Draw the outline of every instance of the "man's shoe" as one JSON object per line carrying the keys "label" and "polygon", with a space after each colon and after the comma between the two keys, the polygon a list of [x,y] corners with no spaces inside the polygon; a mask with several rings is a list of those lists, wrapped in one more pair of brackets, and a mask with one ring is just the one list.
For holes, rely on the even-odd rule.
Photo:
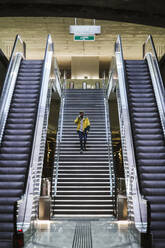
{"label": "man's shoe", "polygon": [[81,148],[80,153],[81,154],[83,154],[83,150]]}
{"label": "man's shoe", "polygon": [[87,151],[87,149],[88,148],[84,147],[84,151]]}

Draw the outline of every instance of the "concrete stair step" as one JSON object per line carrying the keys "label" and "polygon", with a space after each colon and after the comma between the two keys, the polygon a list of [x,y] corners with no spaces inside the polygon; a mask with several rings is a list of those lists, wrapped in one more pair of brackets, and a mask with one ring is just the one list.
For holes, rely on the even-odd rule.
{"label": "concrete stair step", "polygon": [[71,197],[74,195],[78,196],[82,195],[86,196],[85,195],[89,196],[90,195],[95,195],[99,196],[100,195],[110,195],[110,194],[109,190],[89,190],[87,191],[83,190],[85,191],[81,190],[76,190],[78,191],[74,190],[76,191],[71,190],[63,191],[65,190],[61,191],[63,190],[58,191],[57,189],[57,195],[61,195],[62,196],[67,195]]}
{"label": "concrete stair step", "polygon": [[91,220],[101,218],[107,218],[107,217],[111,219],[112,217],[113,219],[113,214],[84,214],[86,215],[80,214],[68,214],[70,215],[66,214],[55,214],[50,218],[53,220],[58,220],[67,218],[68,219],[72,219],[70,220],[75,219],[76,221],[76,219],[80,220],[78,219],[83,219],[84,217],[84,220],[92,218],[91,219]]}
{"label": "concrete stair step", "polygon": [[84,204],[86,205],[78,204],[58,204],[56,201],[54,208],[57,209],[78,209],[76,210],[81,209],[87,209],[85,210],[92,209],[108,209],[108,210],[113,208],[113,204],[97,204],[99,203],[91,204]]}

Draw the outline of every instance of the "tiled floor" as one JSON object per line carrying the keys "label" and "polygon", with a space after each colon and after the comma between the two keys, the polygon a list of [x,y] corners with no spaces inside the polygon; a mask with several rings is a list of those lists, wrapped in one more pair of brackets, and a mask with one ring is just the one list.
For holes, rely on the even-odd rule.
{"label": "tiled floor", "polygon": [[[76,226],[83,226],[83,223],[87,223],[91,226],[92,248],[117,248],[121,247],[126,248],[140,248],[139,236],[135,230],[125,221],[116,222],[111,220],[101,220],[96,221],[79,221],[68,220],[48,222],[39,221],[37,224],[37,230],[35,233],[26,244],[25,248],[53,247],[56,248],[73,248],[73,241],[75,237],[75,230]],[[79,240],[79,245],[75,246],[74,247],[81,248],[89,248],[91,247],[88,243],[88,238],[87,241],[81,242]],[[81,229],[83,234],[81,236],[80,240],[85,238],[84,237],[83,229]]]}

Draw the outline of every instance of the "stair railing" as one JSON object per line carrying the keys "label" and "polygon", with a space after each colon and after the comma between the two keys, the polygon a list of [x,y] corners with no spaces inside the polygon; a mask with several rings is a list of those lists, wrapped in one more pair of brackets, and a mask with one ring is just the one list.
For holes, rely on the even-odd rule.
{"label": "stair railing", "polygon": [[54,49],[52,40],[50,35],[48,35],[45,52],[43,69],[41,85],[40,97],[36,122],[31,158],[27,180],[26,189],[25,193],[20,201],[18,201],[19,208],[18,217],[18,222],[17,226],[25,231],[28,229],[32,221],[37,219],[39,215],[39,202],[41,185],[41,181],[43,164],[45,149],[46,138],[47,134],[48,120],[50,105],[51,94],[52,90],[52,86],[50,78],[50,75],[52,67],[52,58]]}
{"label": "stair railing", "polygon": [[116,60],[115,56],[112,56],[112,61],[110,67],[109,74],[108,83],[106,89],[106,94],[107,100],[109,100],[111,92],[113,92],[116,86],[117,73],[116,68]]}
{"label": "stair railing", "polygon": [[109,170],[109,176],[110,190],[110,194],[112,197],[114,201],[115,199],[115,176],[114,169],[113,154],[112,141],[110,125],[109,112],[108,99],[106,91],[105,78],[103,80],[104,99],[105,112],[105,116],[106,134],[106,139],[108,151]]}
{"label": "stair railing", "polygon": [[[66,79],[64,79],[63,89],[61,86],[61,100],[59,116],[58,126],[58,130],[56,138],[56,146],[54,160],[53,178],[54,181],[52,183],[52,195],[53,199],[56,196],[57,192],[58,176],[59,164],[60,154],[61,146],[63,131],[63,123],[64,107],[65,103],[66,85]],[[54,205],[54,199],[52,201]],[[60,75],[59,76],[60,78]]]}
{"label": "stair railing", "polygon": [[9,110],[12,97],[15,86],[16,81],[20,65],[22,59],[25,58],[26,54],[26,46],[24,42],[19,35],[17,35],[13,46],[9,64],[3,87],[3,88],[0,100],[0,144],[2,139],[2,138],[6,122]]}
{"label": "stair railing", "polygon": [[56,58],[54,58],[54,72],[55,78],[54,82],[55,82],[53,86],[55,92],[56,90],[60,98],[62,97],[62,89],[61,84],[62,86],[61,81],[61,75],[58,65]]}
{"label": "stair railing", "polygon": [[119,35],[115,44],[115,51],[117,71],[118,78],[118,82],[116,86],[116,90],[118,105],[119,118],[120,122],[120,127],[122,147],[123,157],[125,176],[126,191],[127,195],[128,213],[128,218],[134,221],[137,229],[141,232],[146,232],[147,228],[147,201],[143,197],[140,192],[137,172],[136,167],[136,163],[134,151],[132,135],[130,119],[129,112],[127,96],[126,87],[126,80],[124,62],[123,56],[122,45],[120,36]]}

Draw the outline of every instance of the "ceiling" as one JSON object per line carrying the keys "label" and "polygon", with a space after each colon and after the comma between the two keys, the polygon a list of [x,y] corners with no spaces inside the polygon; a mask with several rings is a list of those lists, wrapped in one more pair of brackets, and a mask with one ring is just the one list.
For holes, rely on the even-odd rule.
{"label": "ceiling", "polygon": [[[44,57],[44,50],[48,33],[51,33],[54,43],[55,51],[55,55],[62,70],[63,69],[67,69],[71,67],[71,58],[74,56],[98,56],[99,58],[100,68],[109,68],[109,64],[114,52],[114,43],[119,33],[121,35],[123,43],[124,57],[132,59],[138,59],[142,58],[142,45],[149,34],[152,34],[155,42],[156,49],[158,53],[158,57],[161,57],[165,52],[165,29],[161,27],[156,27],[130,23],[122,22],[100,20],[96,20],[96,25],[101,25],[101,34],[96,36],[95,41],[88,41],[84,42],[78,41],[73,41],[73,35],[69,34],[69,25],[74,25],[75,20],[74,18],[54,17],[0,17],[0,47],[9,58],[16,34],[20,34],[22,38],[26,42],[27,48],[27,58],[34,59],[39,59]],[[88,25],[93,24],[93,19],[78,19],[77,21],[79,25]]]}
{"label": "ceiling", "polygon": [[98,19],[104,19],[108,20],[129,22],[155,26],[160,26],[165,27],[165,4],[164,0],[150,1],[152,0],[84,0],[22,0],[4,0],[0,2],[0,16],[43,16],[66,17],[93,18]]}

